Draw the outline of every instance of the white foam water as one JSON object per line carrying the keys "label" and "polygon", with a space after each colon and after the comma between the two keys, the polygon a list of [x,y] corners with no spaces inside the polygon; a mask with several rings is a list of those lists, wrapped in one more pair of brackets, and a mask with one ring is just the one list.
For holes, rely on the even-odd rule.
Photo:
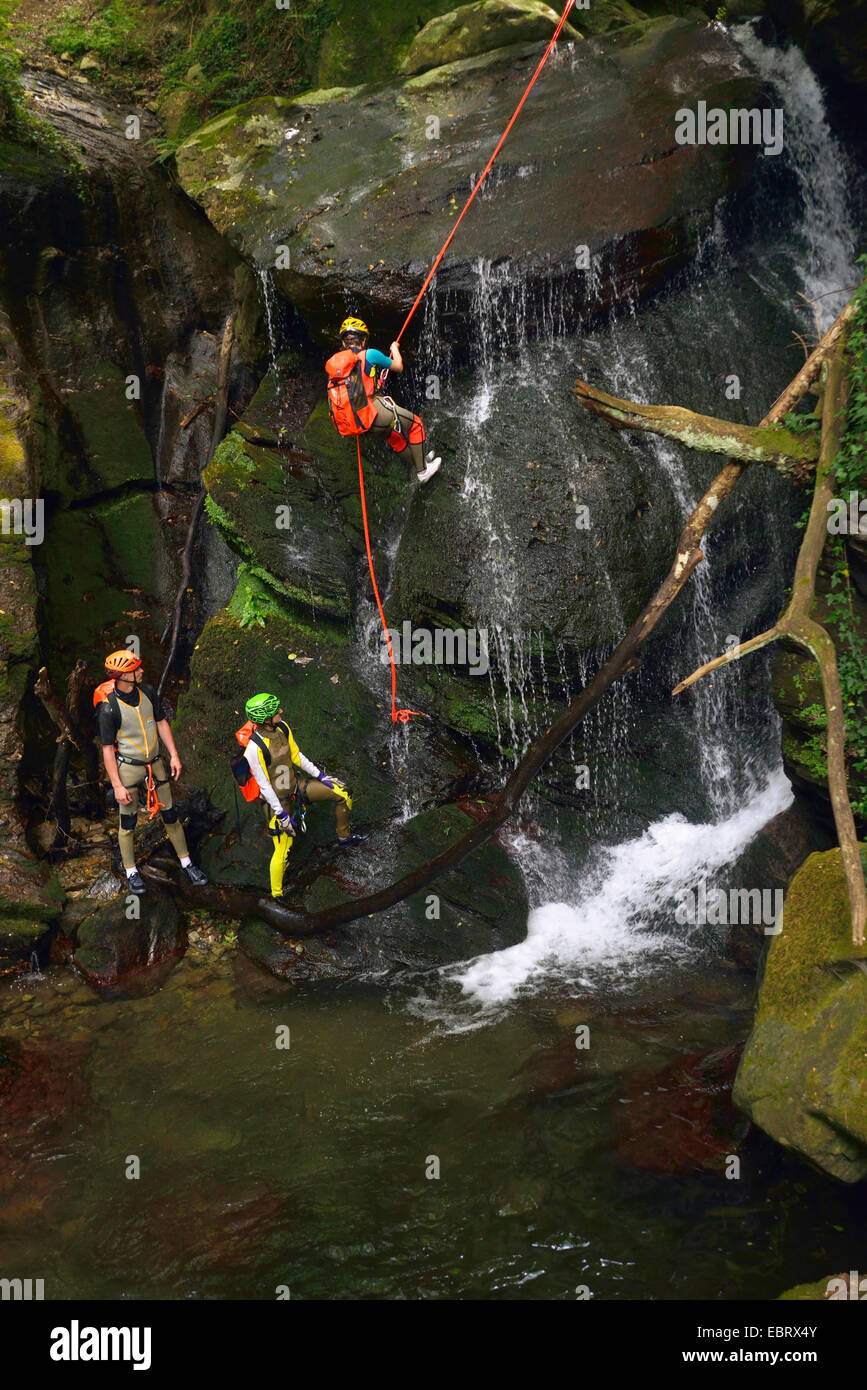
{"label": "white foam water", "polygon": [[[440,971],[441,979],[461,987],[460,1003],[418,1001],[419,1010],[430,1019],[436,1016],[454,1027],[466,1026],[466,1012],[488,1019],[515,998],[551,983],[622,990],[654,971],[662,971],[706,948],[708,928],[676,928],[674,915],[679,889],[693,889],[736,860],[766,823],[793,803],[793,791],[781,768],[775,770],[742,808],[719,823],[692,824],[675,812],[650,825],[639,837],[602,850],[564,901],[544,901],[530,912],[527,938],[517,945]],[[561,853],[553,862],[539,846],[525,840],[513,843],[533,892],[533,880],[553,866],[562,893],[565,864]]]}

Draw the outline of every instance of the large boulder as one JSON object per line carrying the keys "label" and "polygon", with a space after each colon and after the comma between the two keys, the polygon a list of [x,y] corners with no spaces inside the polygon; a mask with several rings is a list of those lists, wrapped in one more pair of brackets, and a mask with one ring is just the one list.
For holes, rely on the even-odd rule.
{"label": "large boulder", "polygon": [[[415,38],[400,70],[410,75],[490,51],[511,43],[548,42],[559,21],[558,13],[540,0],[477,0],[428,21]],[[572,24],[566,24],[561,34],[561,42],[580,40],[582,36]]]}
{"label": "large boulder", "polygon": [[[377,317],[385,341],[408,309],[454,218],[503,130],[540,55],[540,45],[524,43],[374,87],[322,90],[294,100],[276,97],[251,101],[211,121],[183,143],[176,158],[182,185],[241,253],[275,268],[275,280],[323,341],[330,340],[348,305]],[[652,23],[636,44],[614,39],[573,46],[567,60],[551,64],[527,101],[491,180],[438,274],[436,293],[449,308],[448,328],[457,339],[465,332],[465,311],[478,287],[478,263],[507,260],[526,283],[528,316],[533,317],[534,293],[560,286],[576,320],[591,295],[595,306],[654,289],[687,260],[718,204],[751,166],[754,150],[738,145],[679,146],[675,140],[676,110],[697,104],[751,106],[761,90],[734,44],[721,29],[673,19]],[[591,271],[579,267],[581,246],[590,247]]]}
{"label": "large boulder", "polygon": [[867,948],[853,948],[848,900],[839,849],[811,856],[794,879],[785,900],[782,932],[771,940],[753,1030],[746,1044],[733,1091],[734,1102],[762,1129],[786,1148],[792,1149],[832,1176],[851,1183],[867,1178]]}
{"label": "large boulder", "polygon": [[154,991],[187,948],[185,921],[173,898],[151,890],[138,901],[124,894],[95,909],[80,922],[77,928],[77,943],[72,963],[88,984],[100,991],[119,991],[140,994]]}
{"label": "large boulder", "polygon": [[[430,969],[516,944],[525,937],[528,911],[526,893],[520,870],[496,841],[487,841],[467,859],[392,909],[319,936],[289,939],[260,920],[245,922],[239,933],[239,946],[251,961],[278,978],[296,982],[309,979],[344,978],[396,969]],[[307,887],[300,898],[308,912],[324,909],[385,885],[382,865],[387,865],[388,881],[396,880],[440,852],[469,828],[472,818],[466,807],[454,803],[426,811],[386,834],[379,834],[336,865],[328,865]]]}

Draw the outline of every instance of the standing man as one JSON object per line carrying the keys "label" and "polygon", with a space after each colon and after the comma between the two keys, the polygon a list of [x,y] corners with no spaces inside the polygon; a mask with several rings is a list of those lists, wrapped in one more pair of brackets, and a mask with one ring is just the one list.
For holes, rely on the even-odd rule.
{"label": "standing man", "polygon": [[160,698],[151,686],[144,684],[142,661],[127,649],[111,653],[105,662],[106,676],[115,681],[113,690],[107,690],[97,715],[99,735],[105,767],[113,789],[120,813],[118,843],[129,890],[139,896],[147,890],[135,863],[134,834],[142,789],[146,787],[146,806],[152,818],[160,810],[168,837],[178,855],[183,872],[194,885],[207,885],[207,876],[191,861],[183,828],[173,805],[169,779],[160,750],[160,739],[168,751],[171,777],[178,781],[182,768],[169,723],[164,714]]}
{"label": "standing man", "polygon": [[244,708],[249,722],[235,733],[253,777],[266,804],[267,829],[274,843],[269,872],[272,898],[283,905],[283,878],[297,828],[295,819],[284,806],[274,784],[286,792],[286,801],[300,800],[303,817],[305,803],[330,802],[335,805],[338,846],[347,847],[367,839],[366,835],[352,834],[350,826],[351,797],[344,782],[321,771],[300,750],[289,726],[282,718],[283,713],[278,696],[262,692],[248,700]]}
{"label": "standing man", "polygon": [[426,438],[424,424],[418,415],[396,404],[392,397],[381,393],[389,371],[403,373],[404,366],[398,343],[392,342],[389,357],[375,348],[367,348],[368,328],[360,318],[348,317],[338,330],[342,349],[327,361],[329,407],[333,423],[341,436],[368,433],[386,437],[390,447],[398,453],[407,450],[419,482],[426,483],[439,471],[442,461],[431,449],[425,458],[422,446]]}

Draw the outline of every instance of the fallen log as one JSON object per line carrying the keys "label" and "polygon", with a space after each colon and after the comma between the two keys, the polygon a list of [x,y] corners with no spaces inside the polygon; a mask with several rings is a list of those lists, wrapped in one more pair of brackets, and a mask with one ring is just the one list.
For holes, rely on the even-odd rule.
{"label": "fallen log", "polygon": [[756,462],[772,466],[800,485],[806,483],[813,474],[819,451],[818,441],[813,435],[799,433],[776,425],[751,427],[704,415],[676,406],[656,406],[644,405],[614,397],[583,381],[577,379],[573,389],[581,404],[587,409],[607,420],[615,428],[651,432],[673,440],[692,450],[722,454],[747,462]]}

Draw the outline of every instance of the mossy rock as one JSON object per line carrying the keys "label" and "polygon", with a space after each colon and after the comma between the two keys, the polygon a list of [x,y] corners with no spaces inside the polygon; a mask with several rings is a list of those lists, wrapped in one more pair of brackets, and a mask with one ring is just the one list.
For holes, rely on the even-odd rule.
{"label": "mossy rock", "polygon": [[747,1043],[734,1087],[734,1102],[777,1142],[796,1151],[829,1174],[850,1183],[867,1177],[867,948],[853,948],[848,898],[839,849],[810,856],[791,884],[784,905],[783,930],[770,944],[753,1030]]}
{"label": "mossy rock", "polygon": [[[277,245],[289,249],[289,264],[274,277],[319,341],[329,340],[348,306],[379,323],[385,343],[407,312],[479,165],[505,126],[541,52],[539,42],[506,46],[376,86],[310,93],[290,101],[270,96],[243,104],[196,131],[176,152],[182,187],[204,207],[211,221],[245,257],[274,265]],[[485,216],[467,218],[455,249],[438,272],[436,292],[449,307],[448,331],[460,342],[478,284],[478,263],[512,260],[526,287],[528,322],[556,283],[578,305],[586,301],[588,276],[576,267],[575,247],[587,245],[599,274],[594,282],[594,307],[656,288],[688,260],[722,197],[739,186],[756,161],[753,148],[736,146],[673,147],[672,90],[681,104],[752,106],[763,91],[730,38],[703,22],[658,18],[622,39],[575,45],[571,62],[550,65],[517,122],[486,198]],[[440,127],[432,139],[430,114],[439,113]],[[592,90],[593,102],[581,102],[581,90]]]}
{"label": "mossy rock", "polygon": [[10,842],[6,842],[0,866],[0,953],[17,958],[26,958],[45,934],[50,924],[58,918],[62,910],[65,894],[59,882],[46,865],[36,860]]}
{"label": "mossy rock", "polygon": [[37,563],[45,569],[40,622],[53,679],[62,685],[77,658],[87,659],[96,670],[104,653],[126,645],[129,633],[141,637],[143,658],[156,660],[165,613],[173,601],[177,585],[175,557],[171,553],[151,495],[136,493],[88,507],[56,511],[46,529],[46,544],[39,548]]}
{"label": "mossy rock", "polygon": [[[356,455],[353,441],[339,437],[332,426],[325,399],[314,409],[303,429],[293,436],[293,448],[267,447],[282,441],[274,375],[269,373],[237,428],[222,442],[205,474],[208,515],[228,543],[245,559],[253,571],[305,620],[313,613],[344,620],[352,613],[356,562],[364,547]],[[384,460],[382,446],[365,443],[364,451],[371,461],[366,487],[370,525],[374,530],[394,513],[405,487],[406,466],[392,457]]]}
{"label": "mossy rock", "polygon": [[396,72],[404,55],[421,27],[433,16],[442,14],[454,8],[454,0],[419,0],[411,6],[397,5],[380,6],[361,17],[355,0],[333,0],[331,7],[333,17],[321,46],[318,61],[317,79],[320,86],[326,88],[353,83],[381,81]]}
{"label": "mossy rock", "polygon": [[[477,0],[429,20],[416,36],[401,66],[402,73],[415,74],[431,68],[481,54],[512,43],[548,42],[557,26],[560,14],[540,0]],[[561,35],[561,42],[579,40],[583,37],[572,24],[566,24]]]}
{"label": "mossy rock", "polygon": [[125,377],[112,363],[102,362],[94,365],[92,384],[86,389],[71,392],[65,399],[66,419],[60,429],[46,414],[39,395],[35,400],[32,423],[42,493],[55,495],[64,502],[83,500],[92,495],[117,489],[130,482],[150,482],[154,476],[154,463],[144,430],[138,403],[127,399]]}

